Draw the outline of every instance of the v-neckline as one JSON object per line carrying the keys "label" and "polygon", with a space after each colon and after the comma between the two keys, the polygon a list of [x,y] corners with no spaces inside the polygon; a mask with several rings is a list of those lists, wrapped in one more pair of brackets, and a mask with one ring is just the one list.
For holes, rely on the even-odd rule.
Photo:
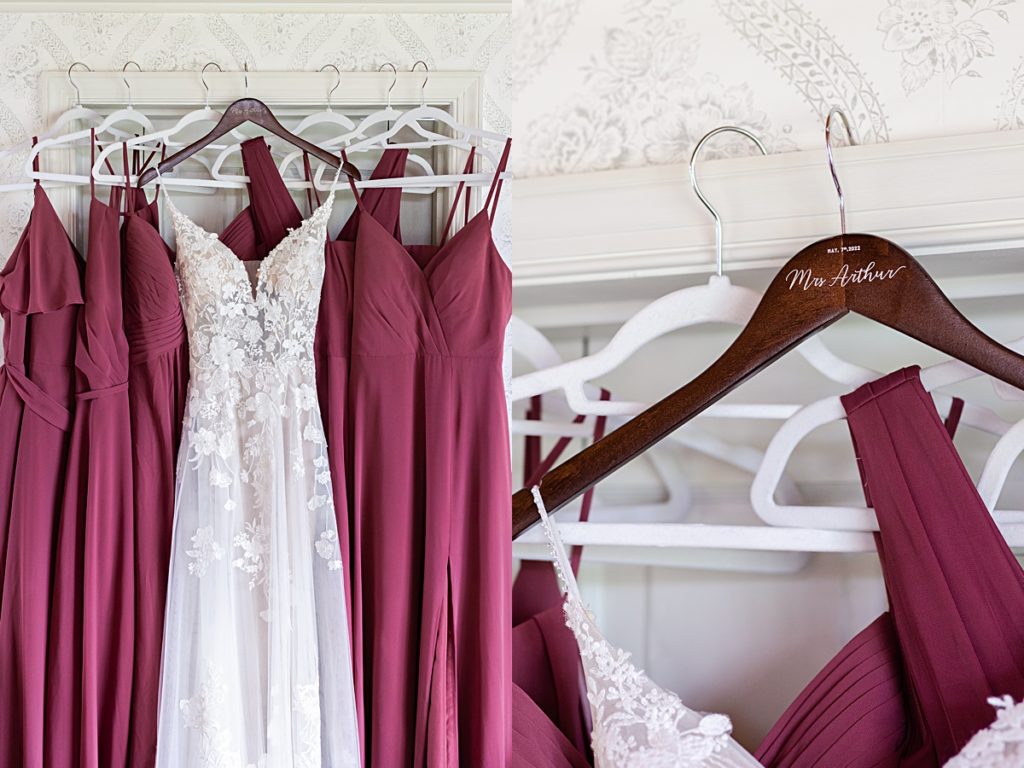
{"label": "v-neckline", "polygon": [[219,235],[208,230],[197,223],[190,217],[178,209],[164,187],[161,186],[173,217],[182,219],[199,232],[215,243],[222,256],[232,263],[231,269],[240,271],[247,288],[246,293],[253,304],[258,303],[261,288],[265,283],[265,270],[272,259],[291,238],[299,234],[329,205],[333,203],[334,197],[333,192],[295,227],[288,230],[286,235],[268,251],[265,257],[258,260],[254,278],[250,276],[245,266],[247,262],[241,259],[221,240]]}
{"label": "v-neckline", "polygon": [[[410,267],[427,279],[436,266],[442,254],[455,242],[458,237],[476,225],[478,218],[487,214],[486,208],[482,208],[470,218],[466,224],[442,243],[436,246],[429,244],[411,244],[407,245],[397,238],[371,215],[369,217],[394,247],[403,254]],[[428,248],[435,247],[436,251],[421,265],[409,249],[418,247]],[[496,249],[492,230],[488,226],[488,241],[490,248]]]}

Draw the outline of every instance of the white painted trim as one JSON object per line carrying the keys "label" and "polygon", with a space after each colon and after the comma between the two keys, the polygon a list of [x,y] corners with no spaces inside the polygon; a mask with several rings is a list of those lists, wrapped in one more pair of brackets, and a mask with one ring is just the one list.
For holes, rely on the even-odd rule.
{"label": "white painted trim", "polygon": [[509,14],[512,9],[512,0],[277,0],[217,0],[211,3],[198,0],[162,0],[158,2],[151,0],[0,0],[0,12],[60,13],[65,12],[197,13],[356,13],[360,14],[403,13],[427,14],[462,13]]}
{"label": "white painted trim", "polygon": [[[518,179],[514,192],[517,223],[513,271],[516,288],[710,273],[713,261],[713,231],[711,219],[692,193],[685,166],[662,166],[555,177]],[[920,257],[1016,251],[1024,247],[1024,178],[1014,170],[1024,168],[1024,130],[840,148],[835,155],[847,202],[847,216],[850,232],[865,231],[889,237]],[[703,162],[698,170],[703,189],[723,216],[726,272],[777,267],[807,243],[838,232],[838,206],[822,150]]]}

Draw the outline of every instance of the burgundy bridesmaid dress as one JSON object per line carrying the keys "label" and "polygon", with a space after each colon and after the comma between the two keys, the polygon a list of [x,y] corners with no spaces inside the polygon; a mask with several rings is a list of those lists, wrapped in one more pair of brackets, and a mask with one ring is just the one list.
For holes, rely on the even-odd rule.
{"label": "burgundy bridesmaid dress", "polygon": [[974,733],[992,722],[988,696],[1024,697],[1024,575],[980,497],[914,368],[901,370],[865,385],[843,399],[868,502],[875,509],[880,527],[876,540],[891,609],[859,633],[809,684],[768,735],[755,755],[767,768],[889,768],[936,768],[957,754]]}
{"label": "burgundy bridesmaid dress", "polygon": [[[353,670],[360,741],[365,744],[362,633],[362,611],[363,595],[360,577],[360,551],[352,544],[358,537],[358,520],[351,498],[351,466],[352,437],[348,412],[348,386],[352,330],[355,242],[363,209],[397,240],[401,240],[400,213],[402,188],[369,188],[362,196],[362,209],[357,206],[335,239],[327,243],[325,273],[314,346],[318,396],[327,442],[340,547],[342,554],[350,632],[353,645]],[[396,178],[404,176],[408,149],[386,149],[372,174],[371,179]]]}
{"label": "burgundy bridesmaid dress", "polygon": [[[508,431],[502,372],[503,339],[511,304],[511,276],[492,240],[491,222],[500,182],[496,176],[483,209],[451,238],[437,245],[406,246],[372,217],[361,216],[356,240],[348,417],[351,421],[352,510],[358,521],[353,545],[359,553],[366,760],[371,768],[502,767],[510,762],[511,726],[510,538],[508,531],[511,491]],[[507,145],[499,169],[508,161]]]}
{"label": "burgundy bridesmaid dress", "polygon": [[78,318],[75,364],[77,372],[76,406],[65,473],[65,491],[58,535],[49,646],[46,712],[47,766],[74,768],[105,768],[127,764],[134,662],[135,605],[134,552],[135,547],[131,465],[131,438],[128,399],[128,350],[123,328],[119,210],[97,200],[94,189],[89,214],[88,248],[84,280],[85,302]]}
{"label": "burgundy bridesmaid dress", "polygon": [[40,768],[44,758],[44,713],[51,590],[53,586],[54,543],[59,523],[74,401],[76,327],[83,298],[81,281],[83,264],[45,192],[37,183],[31,217],[15,249],[0,274],[0,312],[3,316],[5,361],[0,370],[0,754],[5,765]]}

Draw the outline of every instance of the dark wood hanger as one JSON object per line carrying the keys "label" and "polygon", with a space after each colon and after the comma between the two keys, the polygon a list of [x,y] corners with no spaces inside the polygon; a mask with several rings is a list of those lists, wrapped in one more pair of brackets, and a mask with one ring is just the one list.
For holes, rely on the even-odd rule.
{"label": "dark wood hanger", "polygon": [[216,125],[205,135],[160,162],[157,167],[148,169],[140,176],[137,185],[141,187],[165,173],[239,126],[247,122],[251,122],[305,151],[344,173],[357,181],[361,179],[360,172],[354,165],[287,130],[278,120],[269,107],[260,100],[248,97],[237,100],[229,105]]}
{"label": "dark wood hanger", "polygon": [[[986,335],[959,312],[915,259],[898,245],[875,235],[849,234],[823,239],[804,248],[778,272],[745,328],[718,359],[692,381],[543,476],[540,488],[547,510],[556,511],[709,407],[738,385],[806,339],[851,312],[888,326],[1015,387],[1024,388],[1024,358]],[[512,538],[516,538],[540,519],[529,488],[513,494]]]}

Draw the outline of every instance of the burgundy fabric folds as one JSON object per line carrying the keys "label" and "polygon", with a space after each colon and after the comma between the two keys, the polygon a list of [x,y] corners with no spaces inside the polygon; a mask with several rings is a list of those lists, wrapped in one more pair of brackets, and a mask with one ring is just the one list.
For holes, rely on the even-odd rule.
{"label": "burgundy fabric folds", "polygon": [[879,524],[877,543],[891,609],[856,636],[804,690],[768,735],[755,756],[770,768],[804,768],[814,766],[936,768],[956,754],[975,732],[989,725],[992,715],[986,697],[1008,694],[1019,700],[1024,694],[1024,575],[984,505],[928,395],[920,383],[918,368],[907,368],[865,385],[843,399],[868,501],[875,509]]}
{"label": "burgundy fabric folds", "polygon": [[[400,223],[401,187],[390,188],[371,188],[363,194],[362,207],[356,208],[335,239],[327,242],[324,280],[314,343],[318,398],[326,436],[340,546],[343,556],[346,597],[353,648],[353,671],[361,742],[365,744],[363,666],[363,587],[361,579],[361,552],[353,543],[360,539],[358,515],[354,514],[351,478],[352,437],[348,412],[349,373],[352,335],[355,243],[360,221],[365,211],[396,239],[401,237]],[[408,149],[390,149],[385,151],[371,175],[372,179],[400,177],[404,175]]]}
{"label": "burgundy fabric folds", "polygon": [[501,183],[493,183],[485,207],[452,237],[432,246],[406,246],[371,216],[360,216],[354,256],[353,316],[348,402],[353,444],[346,460],[351,469],[353,511],[357,519],[352,546],[358,553],[362,616],[361,632],[367,765],[373,768],[446,768],[454,766],[504,766],[510,762],[511,734],[510,538],[508,531],[511,490],[508,433],[501,360],[511,301],[511,276],[492,239],[490,205]]}
{"label": "burgundy fabric folds", "polygon": [[0,746],[5,764],[33,768],[43,766],[47,651],[55,550],[74,409],[76,332],[83,296],[81,283],[83,264],[43,189],[37,185],[30,220],[0,275],[0,311],[4,320],[4,365],[0,369],[0,612]]}
{"label": "burgundy fabric folds", "polygon": [[128,351],[123,329],[121,287],[120,218],[117,210],[93,198],[90,207],[87,263],[85,269],[85,304],[79,316],[75,361],[77,373],[76,406],[65,473],[64,498],[58,536],[50,633],[46,707],[47,751],[44,764],[57,768],[103,768],[127,763],[134,665],[135,625],[135,546],[130,444],[131,438],[127,383]]}

